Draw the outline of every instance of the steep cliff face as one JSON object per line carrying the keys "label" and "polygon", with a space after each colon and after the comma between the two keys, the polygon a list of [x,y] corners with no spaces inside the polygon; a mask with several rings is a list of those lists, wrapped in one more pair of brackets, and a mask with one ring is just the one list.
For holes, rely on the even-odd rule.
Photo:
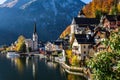
{"label": "steep cliff face", "polygon": [[[77,15],[79,10],[86,4],[79,0],[59,0],[7,0],[2,4],[0,4],[0,22],[1,22],[0,26],[0,30],[2,30],[2,32],[0,32],[0,36],[4,36],[4,41],[1,41],[2,39],[0,38],[0,44],[5,43],[10,43],[16,40],[17,37],[15,36],[20,36],[18,35],[22,34],[26,37],[32,37],[34,22],[38,23],[37,24],[37,31],[39,36],[39,40],[45,41],[48,40],[53,40],[58,38],[60,34],[66,27],[66,25],[70,24],[73,17]],[[6,40],[7,36],[11,37],[10,38]],[[3,32],[3,31],[7,31],[8,32]],[[6,34],[3,34],[4,33]]]}

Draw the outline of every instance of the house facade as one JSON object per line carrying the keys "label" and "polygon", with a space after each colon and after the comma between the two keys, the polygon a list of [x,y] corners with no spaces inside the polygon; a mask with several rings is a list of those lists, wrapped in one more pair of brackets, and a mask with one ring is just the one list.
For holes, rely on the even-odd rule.
{"label": "house facade", "polygon": [[75,34],[89,34],[93,35],[94,31],[94,28],[99,24],[99,20],[96,18],[91,18],[79,17],[75,17],[72,22],[71,27],[70,39],[70,43],[72,39],[72,35]]}
{"label": "house facade", "polygon": [[85,60],[86,56],[90,56],[94,55],[90,53],[94,53],[92,51],[94,50],[90,47],[95,43],[93,37],[92,39],[91,35],[87,34],[75,34],[75,38],[72,46],[72,50],[73,54],[79,55],[81,59],[81,60]]}
{"label": "house facade", "polygon": [[105,17],[104,15],[103,22],[103,26],[106,28],[111,29],[115,29],[119,27],[120,25],[120,15],[106,15]]}

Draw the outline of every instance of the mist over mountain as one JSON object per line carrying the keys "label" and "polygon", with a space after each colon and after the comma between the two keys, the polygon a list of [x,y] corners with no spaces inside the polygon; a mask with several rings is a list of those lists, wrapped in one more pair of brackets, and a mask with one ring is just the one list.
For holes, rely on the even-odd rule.
{"label": "mist over mountain", "polygon": [[85,3],[81,2],[83,1],[77,0],[7,0],[7,1],[0,5],[0,23],[1,21],[0,28],[0,44],[8,44],[15,41],[19,35],[23,35],[27,38],[32,38],[33,29],[34,25],[34,22],[38,23],[37,24],[37,32],[39,36],[39,40],[44,41],[50,40],[54,40],[58,38],[62,31],[70,24],[73,17],[77,16],[78,13],[85,4]]}

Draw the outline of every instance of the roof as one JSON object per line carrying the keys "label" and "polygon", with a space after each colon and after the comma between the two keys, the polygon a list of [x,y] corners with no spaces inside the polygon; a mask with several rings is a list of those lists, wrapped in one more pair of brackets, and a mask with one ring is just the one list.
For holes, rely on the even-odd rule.
{"label": "roof", "polygon": [[57,40],[53,42],[55,45],[59,45],[63,44],[63,41],[61,40]]}
{"label": "roof", "polygon": [[114,21],[119,20],[120,22],[120,15],[106,15],[106,18],[110,21]]}
{"label": "roof", "polygon": [[88,34],[75,34],[75,37],[79,45],[80,44],[94,44],[95,43],[94,38],[90,37],[92,36]]}
{"label": "roof", "polygon": [[99,24],[100,20],[99,22],[99,19],[95,18],[85,18],[79,17],[75,17],[74,20],[76,24],[84,24],[91,25],[95,25]]}
{"label": "roof", "polygon": [[117,17],[117,21],[118,19],[120,22],[120,15],[118,15]]}
{"label": "roof", "polygon": [[112,21],[116,21],[116,15],[106,15],[107,20]]}

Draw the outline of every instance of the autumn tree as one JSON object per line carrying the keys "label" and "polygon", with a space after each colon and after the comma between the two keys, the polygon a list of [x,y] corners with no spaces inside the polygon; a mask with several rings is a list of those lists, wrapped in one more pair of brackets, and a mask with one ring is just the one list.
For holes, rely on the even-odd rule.
{"label": "autumn tree", "polygon": [[120,14],[120,4],[117,5],[118,11]]}
{"label": "autumn tree", "polygon": [[19,51],[20,52],[24,52],[25,54],[26,50],[26,46],[24,41],[20,46]]}
{"label": "autumn tree", "polygon": [[86,17],[90,17],[90,18],[92,17],[96,17],[96,12],[100,11],[99,12],[110,14],[109,13],[109,12],[113,5],[114,1],[115,0],[92,0],[92,2],[88,4],[83,8],[83,12],[85,13]]}
{"label": "autumn tree", "polygon": [[96,18],[100,19],[102,15],[102,12],[100,10],[96,10],[95,14]]}
{"label": "autumn tree", "polygon": [[22,35],[21,34],[18,38],[16,45],[16,51],[21,52],[25,52],[26,47],[25,44],[25,37]]}

